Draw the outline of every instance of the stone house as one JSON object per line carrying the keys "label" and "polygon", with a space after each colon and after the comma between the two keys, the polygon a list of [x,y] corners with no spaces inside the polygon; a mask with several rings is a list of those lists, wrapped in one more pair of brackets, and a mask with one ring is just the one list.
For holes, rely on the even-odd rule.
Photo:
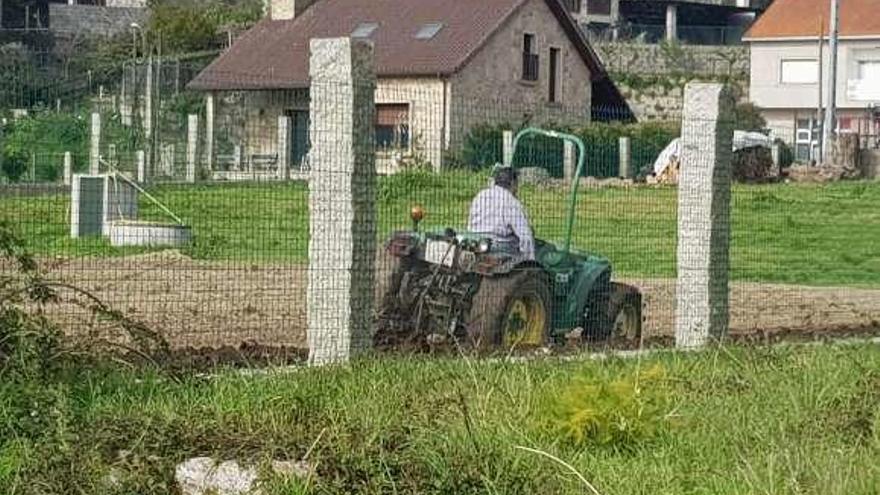
{"label": "stone house", "polygon": [[[222,154],[220,136],[232,126],[240,129],[234,137],[245,161],[265,154],[278,156],[279,142],[291,144],[281,154],[295,171],[307,157],[308,140],[309,39],[350,36],[370,39],[374,44],[377,81],[376,132],[380,172],[393,172],[403,158],[417,155],[439,170],[447,152],[459,145],[467,131],[478,124],[505,122],[532,122],[587,123],[594,105],[628,107],[574,21],[557,0],[287,0],[271,0],[268,17],[237,39],[235,43],[191,82],[188,87],[207,92],[208,156]],[[276,139],[280,126],[290,139]]]}
{"label": "stone house", "polygon": [[[830,3],[825,0],[777,0],[745,35],[750,47],[750,100],[759,107],[773,133],[794,147],[796,160],[803,161],[817,159],[821,134],[820,96],[823,109],[828,103],[827,89],[830,75],[828,32]],[[876,144],[880,132],[880,14],[877,10],[880,5],[876,0],[848,0],[840,3],[838,63],[836,83],[837,132],[856,132]]]}

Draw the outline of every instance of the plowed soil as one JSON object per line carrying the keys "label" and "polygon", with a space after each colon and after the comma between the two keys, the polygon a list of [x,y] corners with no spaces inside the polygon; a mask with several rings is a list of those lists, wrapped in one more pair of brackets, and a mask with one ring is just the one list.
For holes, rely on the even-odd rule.
{"label": "plowed soil", "polygon": [[[81,287],[116,309],[160,332],[176,348],[237,346],[248,343],[264,346],[305,347],[307,267],[301,264],[273,265],[192,260],[173,251],[122,258],[88,258],[44,260],[48,278]],[[834,334],[880,327],[880,289],[831,288],[735,282],[731,284],[731,332],[739,336],[786,334]],[[674,331],[675,279],[632,279],[623,281],[641,288],[644,300],[644,333],[647,338],[662,341]],[[74,332],[84,332],[97,326],[88,312],[70,303],[73,294],[62,292],[66,302],[49,308],[51,317],[65,323]],[[108,331],[104,325],[97,323],[100,332]]]}

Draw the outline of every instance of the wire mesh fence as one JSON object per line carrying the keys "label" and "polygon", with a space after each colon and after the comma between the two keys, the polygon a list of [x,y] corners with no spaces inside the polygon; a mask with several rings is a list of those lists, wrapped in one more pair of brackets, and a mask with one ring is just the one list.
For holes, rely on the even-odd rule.
{"label": "wire mesh fence", "polygon": [[[576,88],[561,84],[554,95],[499,97],[497,89],[476,84],[462,95],[433,82],[379,81],[370,116],[334,114],[339,126],[314,128],[315,107],[308,89],[228,89],[202,93],[162,86],[172,97],[129,99],[116,87],[117,98],[89,98],[57,108],[32,109],[27,115],[8,116],[2,135],[4,185],[0,191],[0,212],[38,256],[49,279],[74,285],[153,328],[178,347],[258,345],[305,347],[311,258],[334,253],[311,252],[315,159],[315,141],[334,149],[364,140],[378,175],[374,185],[351,183],[351,174],[331,171],[324,210],[358,212],[368,204],[347,194],[375,194],[375,242],[360,254],[374,260],[375,327],[394,338],[481,338],[506,345],[542,343],[548,336],[561,343],[579,330],[599,342],[610,333],[625,337],[639,331],[646,339],[668,340],[674,328],[678,264],[680,121],[640,123],[595,117],[627,112],[590,106]],[[795,143],[739,133],[734,138],[730,264],[731,330],[738,335],[792,332],[859,331],[875,327],[880,316],[880,261],[877,213],[880,191],[876,183],[857,180],[824,184],[789,183],[786,177]],[[73,303],[73,293],[46,311],[74,336],[102,330],[102,323]],[[95,168],[105,176],[90,184],[70,178]],[[353,267],[341,257],[331,276],[347,276]],[[345,118],[371,122],[353,136]],[[512,164],[517,180],[496,171],[504,163]],[[341,246],[350,241],[350,232],[333,232]],[[714,143],[708,133],[700,149]],[[339,102],[349,96],[340,85]]]}

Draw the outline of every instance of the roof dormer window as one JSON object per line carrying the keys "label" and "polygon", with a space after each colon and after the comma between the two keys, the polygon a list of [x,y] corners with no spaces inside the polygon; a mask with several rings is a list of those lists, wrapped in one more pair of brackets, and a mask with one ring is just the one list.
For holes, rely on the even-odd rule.
{"label": "roof dormer window", "polygon": [[353,38],[369,38],[378,27],[378,23],[372,22],[362,22],[352,31],[351,36]]}

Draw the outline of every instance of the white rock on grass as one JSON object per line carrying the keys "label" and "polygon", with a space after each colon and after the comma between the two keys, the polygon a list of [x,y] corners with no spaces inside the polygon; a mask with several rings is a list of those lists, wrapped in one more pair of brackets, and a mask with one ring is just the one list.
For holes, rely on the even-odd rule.
{"label": "white rock on grass", "polygon": [[[237,461],[225,461],[220,463],[209,457],[196,457],[188,460],[178,465],[175,470],[175,480],[180,491],[184,495],[258,495],[262,493],[258,486],[258,474],[256,469],[252,467],[242,467]],[[312,467],[307,461],[287,461],[273,460],[272,465],[272,471],[277,475],[288,477],[307,478],[314,472]]]}
{"label": "white rock on grass", "polygon": [[178,465],[175,470],[175,479],[182,495],[259,495],[260,491],[256,487],[258,474],[254,468],[243,468],[235,461],[227,461],[217,464],[213,459],[206,457],[196,457],[188,460]]}

